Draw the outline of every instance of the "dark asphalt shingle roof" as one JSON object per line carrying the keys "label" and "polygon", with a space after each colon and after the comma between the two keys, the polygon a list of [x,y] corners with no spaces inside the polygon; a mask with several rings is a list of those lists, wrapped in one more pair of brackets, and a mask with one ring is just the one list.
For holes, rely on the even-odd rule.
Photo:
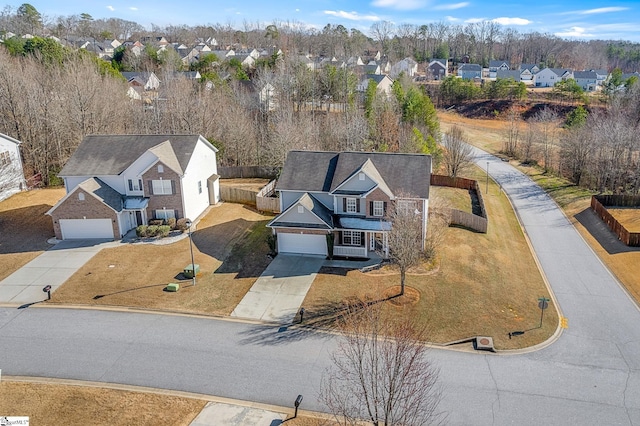
{"label": "dark asphalt shingle roof", "polygon": [[89,178],[78,185],[78,187],[92,194],[107,205],[119,213],[123,208],[123,196],[110,186],[98,178]]}
{"label": "dark asphalt shingle roof", "polygon": [[397,196],[402,194],[427,199],[429,194],[431,163],[431,157],[427,155],[365,152],[328,152],[306,151],[291,151],[288,155],[279,180],[276,189],[311,192],[331,192],[363,166],[369,159],[384,181],[390,190]]}
{"label": "dark asphalt shingle roof", "polygon": [[95,176],[118,175],[124,171],[146,151],[168,140],[180,166],[184,171],[199,139],[199,135],[90,135],[85,137],[71,157],[60,172],[58,176]]}

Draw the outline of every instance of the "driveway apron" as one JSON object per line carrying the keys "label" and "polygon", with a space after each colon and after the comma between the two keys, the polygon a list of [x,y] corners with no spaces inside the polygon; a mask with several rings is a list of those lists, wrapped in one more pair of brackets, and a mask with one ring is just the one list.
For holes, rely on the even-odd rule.
{"label": "driveway apron", "polygon": [[306,295],[318,272],[325,261],[325,257],[309,255],[293,255],[279,254],[270,264],[256,281],[252,287],[232,312],[231,316],[235,317],[281,323],[292,323]]}
{"label": "driveway apron", "polygon": [[42,290],[46,285],[50,285],[52,293],[97,253],[108,244],[113,244],[113,241],[97,240],[66,240],[60,242],[31,261],[0,282],[0,303],[19,304],[26,304],[39,302],[46,299],[48,295]]}

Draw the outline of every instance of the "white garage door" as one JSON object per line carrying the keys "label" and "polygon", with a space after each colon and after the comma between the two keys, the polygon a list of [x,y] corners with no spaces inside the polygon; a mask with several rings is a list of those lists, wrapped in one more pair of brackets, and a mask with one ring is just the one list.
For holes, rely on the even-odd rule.
{"label": "white garage door", "polygon": [[282,253],[291,253],[310,254],[327,255],[326,235],[302,234],[279,233],[277,237],[278,245],[278,251]]}
{"label": "white garage door", "polygon": [[113,239],[114,236],[111,219],[60,219],[59,221],[63,239],[88,239],[92,238]]}

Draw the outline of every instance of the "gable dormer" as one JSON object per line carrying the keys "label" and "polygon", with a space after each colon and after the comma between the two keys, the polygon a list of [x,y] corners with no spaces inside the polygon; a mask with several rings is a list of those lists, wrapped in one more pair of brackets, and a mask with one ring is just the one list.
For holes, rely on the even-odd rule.
{"label": "gable dormer", "polygon": [[371,159],[367,159],[364,163],[333,190],[332,193],[335,198],[335,213],[359,215],[367,215],[366,202],[367,195],[375,191],[386,195],[389,200],[394,199],[394,195],[373,163]]}

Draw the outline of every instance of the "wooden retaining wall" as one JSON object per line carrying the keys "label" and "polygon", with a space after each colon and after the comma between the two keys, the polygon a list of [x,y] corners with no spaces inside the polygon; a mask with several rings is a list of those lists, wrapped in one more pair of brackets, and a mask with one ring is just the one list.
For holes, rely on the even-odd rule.
{"label": "wooden retaining wall", "polygon": [[640,197],[627,195],[593,195],[591,201],[591,207],[598,216],[618,237],[625,245],[636,247],[640,246],[640,233],[634,233],[630,232],[607,210],[606,206],[631,207],[640,207]]}

